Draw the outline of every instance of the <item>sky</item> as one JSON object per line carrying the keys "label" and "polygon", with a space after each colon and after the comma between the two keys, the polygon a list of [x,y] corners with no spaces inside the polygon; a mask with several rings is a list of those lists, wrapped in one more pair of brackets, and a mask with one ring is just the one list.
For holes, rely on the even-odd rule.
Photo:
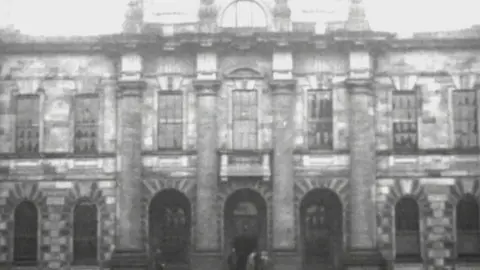
{"label": "sky", "polygon": [[[0,0],[0,26],[10,23],[14,24],[16,28],[27,34],[40,35],[92,35],[120,32],[128,0]],[[475,4],[479,0],[364,0],[372,29],[380,31],[389,31],[407,35],[413,32],[450,30],[467,28],[475,24],[480,24],[480,18]],[[302,21],[342,20],[346,18],[345,6],[348,0],[289,0],[292,11],[292,21]],[[161,0],[167,3],[165,6],[178,9],[187,14],[185,18],[195,19],[197,6],[200,0]],[[178,2],[185,2],[187,5],[179,5]],[[167,4],[173,1],[177,4]]]}

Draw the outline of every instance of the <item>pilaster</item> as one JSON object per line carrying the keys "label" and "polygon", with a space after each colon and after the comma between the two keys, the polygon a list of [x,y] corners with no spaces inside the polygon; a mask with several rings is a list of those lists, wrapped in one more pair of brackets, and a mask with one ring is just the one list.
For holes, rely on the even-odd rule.
{"label": "pilaster", "polygon": [[197,186],[195,206],[197,218],[194,231],[195,238],[194,249],[194,254],[192,256],[192,264],[199,269],[220,269],[222,264],[221,259],[221,234],[218,221],[218,213],[222,208],[217,206],[218,184],[218,165],[217,144],[218,132],[216,116],[216,111],[217,93],[221,85],[220,81],[216,79],[216,74],[217,66],[215,52],[206,52],[197,54],[197,77],[193,83],[197,97],[197,140]]}
{"label": "pilaster", "polygon": [[385,266],[383,258],[377,249],[376,238],[376,216],[375,193],[376,169],[375,128],[374,91],[371,76],[372,61],[368,52],[350,52],[350,68],[349,77],[345,82],[350,95],[350,154],[351,158],[350,203],[349,230],[350,234],[347,259],[345,263],[348,269],[383,269]]}
{"label": "pilaster", "polygon": [[276,262],[275,269],[295,269],[299,267],[299,261],[296,252],[297,245],[295,215],[293,154],[295,133],[294,117],[296,80],[292,78],[292,71],[293,65],[291,52],[287,51],[274,52],[273,59],[273,79],[270,83],[272,93],[273,121],[272,131],[273,137],[273,203],[272,207],[273,215],[273,249],[275,253]]}
{"label": "pilaster", "polygon": [[111,264],[111,269],[147,269],[148,258],[145,249],[142,232],[142,183],[141,174],[142,170],[141,155],[141,126],[142,94],[146,87],[146,83],[141,78],[141,68],[142,66],[141,57],[136,55],[130,55],[122,57],[122,63],[121,76],[118,82],[118,92],[119,130],[117,156],[117,163],[119,172],[117,182],[117,219],[116,246],[112,255]]}

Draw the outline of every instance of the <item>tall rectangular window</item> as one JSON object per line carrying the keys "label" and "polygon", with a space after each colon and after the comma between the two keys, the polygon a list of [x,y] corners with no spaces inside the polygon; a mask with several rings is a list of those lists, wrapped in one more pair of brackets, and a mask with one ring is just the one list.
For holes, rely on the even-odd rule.
{"label": "tall rectangular window", "polygon": [[393,102],[392,106],[393,114],[393,148],[397,151],[412,151],[417,149],[417,125],[417,93],[414,91],[402,91],[398,90],[393,92]]}
{"label": "tall rectangular window", "polygon": [[308,92],[308,102],[307,106],[308,114],[308,143],[309,149],[325,149],[323,150],[333,149],[333,117],[332,94],[332,90],[312,90]]}
{"label": "tall rectangular window", "polygon": [[16,102],[16,153],[39,153],[39,129],[40,131],[39,120],[40,115],[39,106],[39,95],[22,95],[17,97]]}
{"label": "tall rectangular window", "polygon": [[476,148],[478,145],[478,135],[477,112],[477,95],[475,90],[458,90],[453,92],[453,99],[454,121],[455,143],[455,148],[461,149]]}
{"label": "tall rectangular window", "polygon": [[234,149],[257,149],[258,127],[258,94],[256,90],[234,90],[232,93],[232,108],[233,132],[232,136],[233,146]]}
{"label": "tall rectangular window", "polygon": [[75,98],[75,110],[74,115],[75,119],[74,152],[77,153],[96,153],[98,149],[97,146],[98,131],[99,109],[99,100],[98,95],[92,95],[80,95]]}
{"label": "tall rectangular window", "polygon": [[158,93],[158,150],[181,150],[183,143],[183,95],[181,91],[175,91],[163,91]]}

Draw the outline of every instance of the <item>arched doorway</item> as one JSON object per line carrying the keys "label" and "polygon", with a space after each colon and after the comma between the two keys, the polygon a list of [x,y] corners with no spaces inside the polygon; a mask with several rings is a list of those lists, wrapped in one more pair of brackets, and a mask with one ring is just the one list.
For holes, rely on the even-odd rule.
{"label": "arched doorway", "polygon": [[240,263],[242,266],[246,261],[246,256],[252,252],[256,243],[260,248],[265,249],[267,245],[267,211],[266,202],[260,194],[250,189],[240,189],[228,197],[225,204],[224,222],[225,244],[226,256],[230,253],[231,248],[234,247],[241,262]]}
{"label": "arched doorway", "polygon": [[302,244],[303,264],[305,270],[322,269],[340,269],[340,264],[343,247],[343,231],[342,204],[339,198],[333,191],[326,189],[315,189],[306,194],[301,203],[300,210]]}
{"label": "arched doorway", "polygon": [[191,227],[191,208],[189,199],[182,193],[173,189],[168,189],[160,192],[154,196],[149,205],[149,244],[152,255],[159,247],[168,266],[172,266],[176,265],[179,266],[189,264],[190,233]]}

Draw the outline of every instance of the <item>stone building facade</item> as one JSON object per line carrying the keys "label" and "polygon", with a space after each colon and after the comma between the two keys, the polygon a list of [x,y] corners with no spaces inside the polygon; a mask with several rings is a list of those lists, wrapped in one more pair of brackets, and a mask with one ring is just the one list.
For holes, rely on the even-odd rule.
{"label": "stone building facade", "polygon": [[114,269],[121,265],[131,270],[152,267],[151,257],[157,247],[163,249],[170,269],[223,269],[233,241],[240,235],[256,235],[261,248],[271,252],[275,269],[440,269],[480,269],[479,185],[480,166],[478,132],[479,39],[421,37],[401,40],[389,33],[370,31],[360,0],[352,1],[348,19],[342,28],[316,35],[311,28],[290,22],[287,1],[257,2],[267,23],[235,27],[222,25],[222,12],[229,12],[230,2],[204,1],[199,10],[199,23],[179,26],[142,26],[136,5],[132,4],[124,34],[77,38],[35,38],[12,34],[1,37],[0,50],[0,263],[7,269]]}

